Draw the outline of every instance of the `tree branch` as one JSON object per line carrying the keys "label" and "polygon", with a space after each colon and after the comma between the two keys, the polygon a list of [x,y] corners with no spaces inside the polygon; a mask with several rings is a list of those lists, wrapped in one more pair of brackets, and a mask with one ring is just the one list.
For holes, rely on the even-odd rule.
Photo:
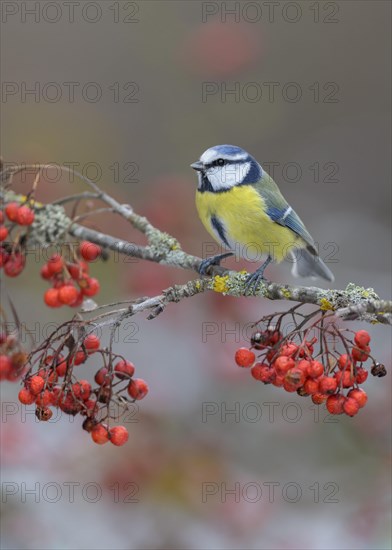
{"label": "tree branch", "polygon": [[[105,193],[93,182],[78,172],[73,172],[94,191],[71,196],[47,205],[35,203],[37,214],[29,239],[34,242],[42,242],[42,233],[45,233],[46,245],[65,240],[67,234],[81,240],[88,240],[103,247],[127,256],[171,266],[198,271],[202,259],[184,252],[177,239],[153,226],[146,218],[136,214],[130,205],[121,204],[112,197]],[[315,305],[324,311],[332,311],[346,321],[355,319],[386,324],[391,324],[392,301],[382,301],[372,288],[366,289],[351,283],[343,290],[325,289],[310,287],[283,285],[264,280],[256,288],[253,296],[274,300],[286,300]],[[133,303],[128,311],[130,315],[149,309],[154,309],[148,318],[155,318],[171,302],[177,302],[184,298],[209,290],[236,297],[246,296],[245,284],[248,273],[231,271],[219,266],[211,266],[207,272],[209,277],[190,281],[184,285],[169,287],[158,296]],[[61,204],[73,200],[77,201],[92,198],[102,201],[116,213],[131,223],[133,227],[145,235],[148,243],[145,247],[100,232],[76,223],[67,216]],[[0,173],[0,181],[10,182],[14,174],[22,170],[34,168],[38,171],[51,165],[23,165],[10,168]],[[22,203],[26,198],[6,189],[0,195],[6,201],[17,200]],[[47,225],[54,221],[54,217],[57,224],[55,230],[48,231]],[[72,171],[68,167],[60,167],[67,172]],[[45,232],[41,229],[45,223]],[[52,241],[47,235],[52,235]],[[97,211],[92,209],[91,214]]]}

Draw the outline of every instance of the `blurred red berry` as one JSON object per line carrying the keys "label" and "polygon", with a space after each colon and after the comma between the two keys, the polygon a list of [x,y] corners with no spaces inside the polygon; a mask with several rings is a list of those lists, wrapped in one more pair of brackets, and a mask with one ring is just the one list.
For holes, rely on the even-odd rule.
{"label": "blurred red berry", "polygon": [[16,202],[12,202],[7,204],[5,208],[5,212],[7,216],[10,221],[16,222],[17,214],[17,212],[19,208],[19,204]]}
{"label": "blurred red berry", "polygon": [[256,363],[251,369],[251,373],[253,378],[266,384],[271,383],[276,377],[276,371],[270,367],[266,364],[260,363]]}
{"label": "blurred red berry", "polygon": [[291,342],[288,342],[280,348],[279,352],[280,356],[293,356],[298,350],[298,346],[295,344]]}
{"label": "blurred red berry", "polygon": [[24,254],[17,253],[10,255],[4,267],[4,271],[7,276],[11,277],[15,277],[19,275],[23,270],[25,266],[26,260]]}
{"label": "blurred red berry", "polygon": [[309,378],[305,381],[304,385],[304,389],[307,394],[311,395],[317,393],[319,393],[319,381],[315,379],[311,378]]}
{"label": "blurred red berry", "polygon": [[90,433],[92,438],[95,443],[100,444],[104,444],[108,442],[109,440],[109,433],[107,427],[102,424],[97,424],[97,425],[93,427]]}
{"label": "blurred red berry", "polygon": [[353,348],[351,353],[354,360],[362,362],[366,361],[369,357],[370,347],[366,345],[361,349],[357,348]]}
{"label": "blurred red berry", "polygon": [[59,290],[54,288],[51,288],[47,289],[44,295],[44,300],[45,304],[49,307],[56,308],[63,306],[59,299]]}
{"label": "blurred red berry", "polygon": [[343,409],[346,414],[351,417],[357,414],[360,408],[360,406],[357,400],[351,397],[348,397],[343,404]]}
{"label": "blurred red berry", "polygon": [[84,339],[83,344],[89,354],[93,353],[95,351],[100,348],[101,345],[100,340],[95,334],[90,334]]}
{"label": "blurred red berry", "polygon": [[134,379],[130,381],[130,382],[127,389],[128,392],[131,397],[136,400],[140,400],[144,398],[147,394],[149,390],[147,383],[142,379]]}
{"label": "blurred red berry", "polygon": [[49,273],[52,275],[58,274],[62,272],[64,265],[64,261],[61,255],[57,254],[55,254],[48,260],[47,264]]}
{"label": "blurred red berry", "polygon": [[361,348],[365,348],[370,342],[371,338],[369,334],[366,330],[360,330],[355,333],[354,340],[357,345]]}
{"label": "blurred red berry", "polygon": [[365,382],[367,380],[368,376],[368,371],[362,367],[360,367],[356,369],[355,379],[357,384],[361,384]]}
{"label": "blurred red berry", "polygon": [[308,375],[312,378],[318,378],[324,374],[324,368],[321,362],[314,360],[312,361],[311,362],[310,366],[308,369]]}
{"label": "blurred red berry", "polygon": [[337,388],[338,384],[336,378],[333,377],[323,376],[319,379],[319,391],[324,394],[331,394],[335,392]]}
{"label": "blurred red berry", "polygon": [[4,355],[0,355],[0,380],[2,380],[6,378],[8,374],[12,371],[12,362],[10,358],[8,356]]}
{"label": "blurred red berry", "polygon": [[356,377],[352,376],[351,371],[347,370],[345,371],[337,371],[334,375],[335,378],[337,382],[338,386],[342,386],[344,388],[348,388],[352,386],[355,382],[355,378]]}
{"label": "blurred red berry", "polygon": [[36,395],[33,395],[28,389],[24,388],[22,388],[19,392],[18,397],[19,401],[23,404],[25,405],[29,405],[35,402],[36,398]]}
{"label": "blurred red berry", "polygon": [[235,354],[235,361],[238,366],[248,368],[252,366],[255,361],[256,357],[253,351],[250,350],[244,347],[242,347],[237,350]]}
{"label": "blurred red berry", "polygon": [[82,293],[86,296],[91,297],[95,295],[99,292],[100,288],[100,286],[99,282],[96,278],[88,277],[78,282],[80,286]]}
{"label": "blurred red berry", "polygon": [[319,392],[316,393],[312,395],[312,399],[313,403],[320,405],[327,401],[328,395],[323,394]]}
{"label": "blurred red berry", "polygon": [[118,426],[111,428],[109,433],[110,441],[113,444],[117,446],[121,446],[125,444],[128,440],[129,436],[128,431],[124,426]]}
{"label": "blurred red berry", "polygon": [[341,354],[338,360],[338,366],[340,370],[350,369],[352,364],[352,361],[350,356],[346,354]]}
{"label": "blurred red berry", "polygon": [[120,379],[125,379],[130,378],[134,375],[135,369],[134,364],[129,361],[124,360],[120,360],[120,361],[116,363],[114,367],[115,375]]}
{"label": "blurred red berry", "polygon": [[108,369],[105,367],[103,367],[97,371],[94,378],[95,382],[100,386],[109,384],[111,378]]}
{"label": "blurred red berry", "polygon": [[91,262],[97,259],[101,254],[101,247],[93,243],[86,241],[84,241],[80,243],[79,247],[79,251],[82,258],[88,262]]}
{"label": "blurred red berry", "polygon": [[78,298],[79,292],[73,285],[67,284],[58,289],[58,298],[61,303],[67,305],[71,304]]}
{"label": "blurred red berry", "polygon": [[28,380],[27,385],[28,383],[28,388],[32,394],[37,395],[41,392],[44,387],[45,383],[45,380],[40,376],[33,376]]}
{"label": "blurred red berry", "polygon": [[52,275],[47,264],[44,264],[41,268],[40,273],[41,277],[46,280],[47,280],[51,279]]}
{"label": "blurred red berry", "polygon": [[332,394],[334,395],[329,395],[326,402],[326,407],[330,414],[341,414],[345,411],[343,411],[343,406],[346,399],[343,395],[339,394]]}
{"label": "blurred red berry", "polygon": [[35,216],[34,211],[29,208],[28,206],[23,205],[18,208],[18,209],[16,213],[16,219],[15,221],[20,225],[24,226],[28,226],[32,224],[34,220]]}
{"label": "blurred red berry", "polygon": [[285,356],[280,356],[274,361],[273,365],[278,375],[285,375],[289,369],[293,368],[295,366],[295,362],[291,357]]}
{"label": "blurred red berry", "polygon": [[7,227],[3,226],[0,226],[0,242],[4,241],[7,237],[8,235],[8,231]]}
{"label": "blurred red berry", "polygon": [[53,396],[53,395],[49,390],[45,390],[39,394],[36,398],[36,405],[39,407],[47,407],[47,406],[52,404]]}
{"label": "blurred red berry", "polygon": [[362,408],[366,405],[368,398],[366,392],[362,389],[358,388],[357,388],[350,390],[348,393],[348,397],[354,399],[358,402],[359,407]]}

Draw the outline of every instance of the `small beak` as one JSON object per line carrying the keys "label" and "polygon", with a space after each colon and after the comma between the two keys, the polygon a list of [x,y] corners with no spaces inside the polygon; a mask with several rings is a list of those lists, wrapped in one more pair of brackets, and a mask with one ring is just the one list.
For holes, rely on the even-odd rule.
{"label": "small beak", "polygon": [[190,165],[194,170],[199,171],[203,171],[204,167],[203,163],[199,162],[201,161],[197,161]]}

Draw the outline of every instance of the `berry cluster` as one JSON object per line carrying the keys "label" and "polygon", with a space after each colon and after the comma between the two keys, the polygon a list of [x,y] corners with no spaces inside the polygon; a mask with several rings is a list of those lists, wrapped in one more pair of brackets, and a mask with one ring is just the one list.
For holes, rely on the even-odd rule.
{"label": "berry cluster", "polygon": [[[295,330],[288,336],[284,337],[279,329],[272,328],[255,332],[251,338],[251,348],[239,348],[234,355],[237,366],[249,368],[254,379],[283,388],[286,392],[296,392],[301,396],[310,396],[315,404],[325,403],[330,414],[346,414],[354,417],[367,403],[367,394],[359,385],[363,384],[368,376],[368,370],[362,365],[370,358],[370,336],[367,331],[361,330],[355,333],[353,342],[344,336],[342,331],[332,324],[326,327],[321,323],[314,323],[311,328],[319,331],[319,337],[306,338],[310,330],[302,331]],[[373,361],[372,374],[376,376],[386,375],[385,367]],[[333,349],[329,349],[326,334],[336,336]],[[336,340],[344,348],[344,353],[339,352]],[[315,346],[319,340],[321,343],[316,354]],[[253,350],[260,351],[258,358]]]}
{"label": "berry cluster", "polygon": [[[66,356],[61,353],[68,344],[56,349],[48,349],[36,357],[24,379],[24,386],[20,391],[18,397],[20,402],[25,405],[36,404],[36,415],[39,420],[48,421],[53,415],[53,408],[57,408],[66,414],[74,416],[78,414],[84,417],[83,429],[90,433],[94,443],[103,444],[109,441],[116,446],[124,445],[128,439],[128,430],[123,426],[110,427],[105,421],[112,419],[117,420],[128,404],[144,398],[149,391],[145,380],[134,378],[135,368],[131,362],[101,347],[100,339],[95,334],[90,334],[78,345],[73,345]],[[100,354],[101,364],[94,377],[95,384],[76,376],[74,368],[84,364],[92,354]],[[113,405],[117,405],[117,415],[113,409]]]}
{"label": "berry cluster", "polygon": [[92,262],[101,256],[101,248],[96,244],[84,241],[79,245],[76,255],[69,262],[61,254],[55,254],[41,267],[41,277],[46,280],[50,281],[52,285],[44,294],[44,300],[46,305],[53,308],[57,308],[66,305],[73,307],[78,307],[82,304],[84,297],[91,297],[97,294],[101,288],[98,280],[88,275],[89,267],[87,262]]}
{"label": "berry cluster", "polygon": [[3,268],[6,275],[10,277],[17,277],[23,270],[26,263],[25,255],[16,247],[9,246],[5,241],[10,235],[12,230],[19,226],[29,227],[33,222],[35,217],[34,210],[26,204],[20,204],[16,202],[10,202],[5,207],[4,212],[0,210],[0,244],[0,268]]}

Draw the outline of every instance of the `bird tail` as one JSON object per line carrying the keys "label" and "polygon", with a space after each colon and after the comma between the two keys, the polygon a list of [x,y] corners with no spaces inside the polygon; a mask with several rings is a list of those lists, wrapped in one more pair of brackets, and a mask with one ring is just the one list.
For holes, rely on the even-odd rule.
{"label": "bird tail", "polygon": [[292,254],[293,262],[292,273],[294,276],[309,277],[320,277],[330,282],[334,281],[334,275],[319,256],[305,248],[303,248]]}

